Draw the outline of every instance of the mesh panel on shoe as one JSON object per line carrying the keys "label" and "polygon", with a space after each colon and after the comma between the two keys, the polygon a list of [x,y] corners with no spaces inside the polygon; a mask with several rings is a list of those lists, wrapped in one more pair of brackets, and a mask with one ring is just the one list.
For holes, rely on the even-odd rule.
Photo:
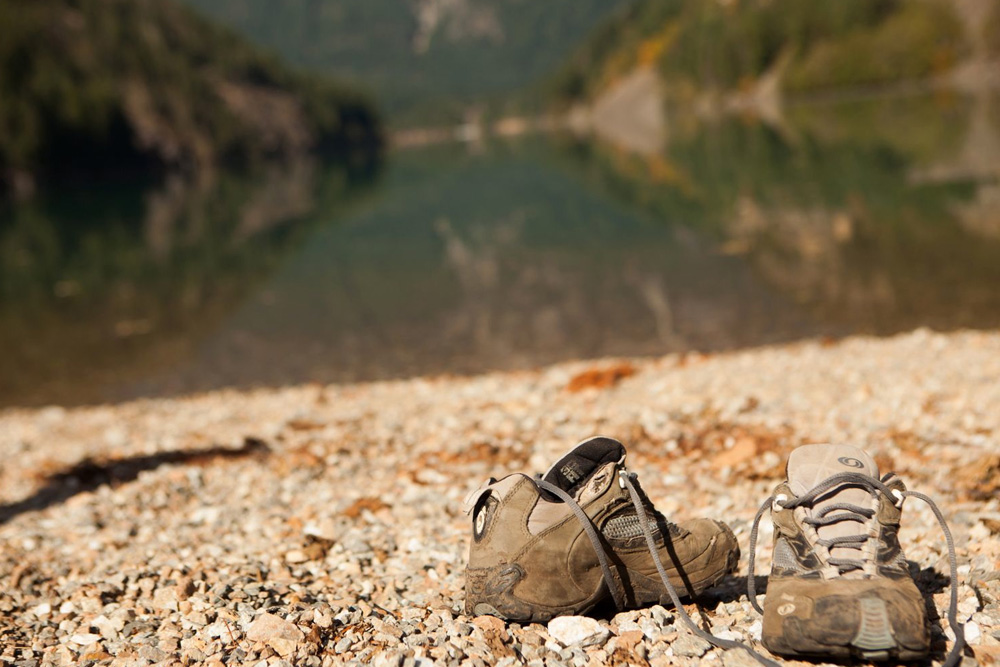
{"label": "mesh panel on shoe", "polygon": [[[638,515],[634,513],[619,513],[606,521],[601,531],[608,539],[621,540],[628,540],[643,536],[643,532]],[[674,538],[680,537],[682,533],[681,529],[675,524],[665,521],[661,514],[656,512],[650,513],[647,509],[647,518],[650,524],[650,528],[653,533],[659,535],[665,533]]]}
{"label": "mesh panel on shoe", "polygon": [[637,514],[620,514],[613,517],[606,522],[601,531],[608,539],[628,539],[638,537],[644,535]]}
{"label": "mesh panel on shoe", "polygon": [[772,560],[772,567],[786,570],[790,570],[796,573],[802,573],[806,571],[800,564],[796,558],[793,550],[784,537],[780,537],[776,540]]}

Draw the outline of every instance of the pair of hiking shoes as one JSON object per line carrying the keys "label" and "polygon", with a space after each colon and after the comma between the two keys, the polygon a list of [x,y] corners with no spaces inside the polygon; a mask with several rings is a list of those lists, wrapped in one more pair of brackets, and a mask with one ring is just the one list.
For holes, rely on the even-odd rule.
{"label": "pair of hiking shoes", "polygon": [[[466,578],[466,612],[471,615],[487,614],[518,622],[546,621],[558,615],[583,614],[610,599],[619,610],[671,603],[690,630],[720,648],[743,648],[763,664],[774,664],[743,644],[712,636],[691,622],[678,594],[693,598],[737,569],[741,552],[731,528],[710,518],[671,524],[655,508],[625,464],[625,446],[612,438],[598,437],[583,441],[536,479],[520,473],[489,481],[471,494],[465,504],[474,521]],[[957,569],[951,536],[940,512],[928,497],[909,491],[893,472],[880,477],[876,462],[860,448],[822,444],[800,446],[789,455],[785,480],[758,510],[750,535],[748,598],[763,618],[761,642],[772,653],[791,657],[910,661],[928,655],[930,643],[925,602],[910,573],[897,538],[904,498],[914,496],[929,503],[941,525],[949,546],[952,590],[949,619],[957,640],[945,663],[954,665],[961,658],[962,630],[956,619]],[[774,526],[774,551],[763,609],[756,600],[754,557],[759,520],[769,509]]]}

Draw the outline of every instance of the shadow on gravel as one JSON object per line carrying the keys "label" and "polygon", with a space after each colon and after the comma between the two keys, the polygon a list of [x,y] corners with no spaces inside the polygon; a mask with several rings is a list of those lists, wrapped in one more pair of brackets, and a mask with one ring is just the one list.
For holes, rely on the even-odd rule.
{"label": "shadow on gravel", "polygon": [[116,486],[135,480],[141,472],[155,469],[166,464],[209,465],[219,462],[249,458],[266,458],[272,451],[263,440],[247,437],[240,448],[229,448],[218,446],[202,449],[166,452],[120,459],[102,460],[86,459],[68,469],[44,476],[43,486],[29,497],[21,501],[0,506],[0,526],[26,511],[37,511],[62,503],[77,494],[94,490],[103,485]]}
{"label": "shadow on gravel", "polygon": [[[947,617],[947,601],[944,608],[940,610],[936,606],[933,595],[950,590],[950,582],[949,577],[937,571],[934,567],[920,568],[918,564],[912,561],[907,561],[908,569],[924,599],[927,617],[932,629],[931,651],[929,656],[930,660],[941,662],[946,656],[951,647],[950,642],[945,642],[944,629],[950,626]],[[973,649],[967,644],[964,650],[964,656],[974,656]]]}
{"label": "shadow on gravel", "polygon": [[[691,615],[693,620],[699,621],[704,630],[710,630],[710,613],[721,603],[729,603],[746,599],[747,589],[747,579],[745,575],[737,576],[731,575],[726,577],[716,585],[704,591],[693,599],[679,588],[677,590],[685,606],[693,603],[696,607],[696,612]],[[614,605],[609,596],[605,601],[599,604],[587,614],[595,618],[609,621],[620,612]],[[764,575],[755,575],[757,594],[763,594],[767,588],[768,577]],[[669,610],[672,605],[668,602],[663,605]]]}
{"label": "shadow on gravel", "polygon": [[[729,603],[747,599],[747,575],[730,575],[713,587],[703,592],[699,598],[705,606],[713,608],[720,603]],[[757,595],[765,594],[768,582],[768,576],[757,574],[754,578]]]}

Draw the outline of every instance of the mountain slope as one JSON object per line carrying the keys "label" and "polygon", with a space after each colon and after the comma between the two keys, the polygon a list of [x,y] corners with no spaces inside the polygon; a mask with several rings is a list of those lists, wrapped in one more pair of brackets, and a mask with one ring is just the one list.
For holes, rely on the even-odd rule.
{"label": "mountain slope", "polygon": [[170,0],[0,0],[0,181],[53,172],[175,168],[195,169],[225,162],[243,164],[267,157],[313,151],[340,153],[379,145],[378,120],[370,104],[351,90],[297,74],[226,29],[215,26]]}
{"label": "mountain slope", "polygon": [[733,0],[729,2],[704,2],[697,0],[640,0],[602,25],[573,56],[549,86],[557,98],[568,100],[590,97],[637,66],[650,66],[659,71],[676,97],[701,91],[744,91],[769,71],[780,72],[781,87],[788,92],[813,92],[840,88],[877,85],[924,78],[945,72],[968,54],[970,48],[953,0],[910,2],[903,0],[840,0],[830,3],[789,0]]}
{"label": "mountain slope", "polygon": [[368,0],[342,0],[336,3],[319,0],[283,0],[279,12],[271,0],[187,0],[191,5],[276,51],[292,62],[321,72],[347,76],[365,82],[391,113],[419,114],[421,108],[445,99],[463,103],[484,96],[509,92],[531,83],[555,69],[597,23],[615,9],[633,0]]}

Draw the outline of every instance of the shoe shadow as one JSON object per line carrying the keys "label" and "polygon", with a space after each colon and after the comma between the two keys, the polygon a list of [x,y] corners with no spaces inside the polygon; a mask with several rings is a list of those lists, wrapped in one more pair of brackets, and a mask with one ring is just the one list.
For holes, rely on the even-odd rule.
{"label": "shoe shadow", "polygon": [[77,494],[94,490],[103,485],[115,486],[135,480],[141,472],[155,469],[164,464],[182,464],[205,465],[226,460],[234,460],[253,457],[264,458],[272,452],[266,443],[256,438],[246,438],[239,449],[216,446],[202,449],[166,452],[120,459],[99,460],[85,459],[69,468],[45,476],[41,487],[35,493],[21,501],[0,505],[0,526],[25,512],[41,510],[66,501]]}
{"label": "shoe shadow", "polygon": [[[729,603],[745,600],[747,596],[747,577],[730,575],[714,586],[693,597],[689,595],[686,591],[678,590],[682,603],[696,605],[696,613],[691,615],[693,620],[700,621],[699,625],[708,632],[711,628],[710,613],[721,603]],[[588,615],[601,619],[610,621],[620,610],[616,609],[613,602],[610,597],[593,609]],[[755,580],[758,595],[766,591],[768,577],[763,575],[756,575]],[[669,603],[663,605],[669,609],[673,605]]]}
{"label": "shoe shadow", "polygon": [[929,567],[921,569],[917,563],[911,561],[907,561],[907,567],[918,588],[924,596],[926,601],[933,607],[933,601],[932,596],[945,590],[949,587],[950,583],[949,577],[937,571],[933,567]]}
{"label": "shoe shadow", "polygon": [[[747,575],[738,576],[732,575],[726,577],[716,585],[706,590],[700,595],[700,599],[714,607],[721,603],[731,603],[747,599]],[[757,595],[765,594],[768,582],[768,575],[755,575],[754,580]]]}
{"label": "shoe shadow", "polygon": [[[942,610],[938,609],[933,598],[935,594],[947,591],[950,587],[950,580],[948,576],[939,572],[932,567],[920,568],[918,564],[911,561],[906,561],[909,571],[924,599],[927,618],[931,629],[931,648],[928,660],[924,663],[917,664],[928,664],[932,661],[941,662],[951,649],[951,643],[946,639],[945,630],[949,625],[946,614],[948,609],[947,602]],[[966,644],[962,655],[969,656],[974,655],[970,646]]]}

